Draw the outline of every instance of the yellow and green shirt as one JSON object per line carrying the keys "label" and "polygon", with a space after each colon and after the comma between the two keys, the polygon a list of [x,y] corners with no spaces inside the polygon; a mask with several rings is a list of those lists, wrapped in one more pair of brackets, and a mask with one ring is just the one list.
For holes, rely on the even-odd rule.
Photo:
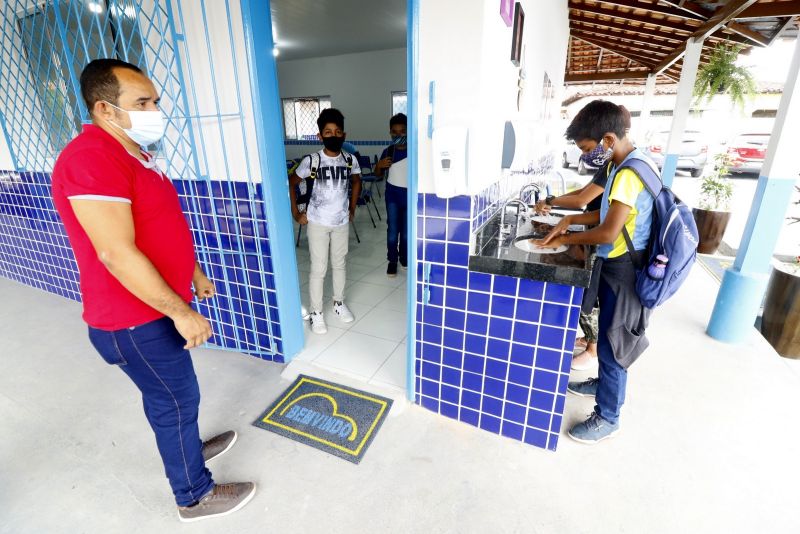
{"label": "yellow and green shirt", "polygon": [[[636,250],[644,250],[647,246],[650,235],[654,200],[652,196],[645,188],[641,180],[634,171],[628,168],[624,168],[625,162],[620,165],[621,170],[617,172],[617,167],[611,167],[601,205],[600,223],[604,222],[612,201],[623,203],[631,208],[624,225],[630,236]],[[621,231],[612,244],[602,244],[598,246],[597,255],[604,258],[616,258],[628,252],[627,243]],[[633,158],[644,160],[652,165],[638,148],[628,155],[627,160]]]}

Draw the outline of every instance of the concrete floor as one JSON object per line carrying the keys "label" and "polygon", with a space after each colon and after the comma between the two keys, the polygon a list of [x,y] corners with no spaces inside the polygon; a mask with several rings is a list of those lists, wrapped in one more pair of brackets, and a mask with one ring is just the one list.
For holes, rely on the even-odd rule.
{"label": "concrete floor", "polygon": [[[796,420],[800,400],[800,366],[776,356],[762,339],[756,336],[745,346],[730,347],[716,343],[703,334],[717,287],[708,274],[698,267],[678,296],[655,315],[650,333],[653,346],[632,369],[620,436],[591,448],[563,438],[556,453],[544,451],[435,415],[416,406],[405,406],[387,420],[362,463],[357,466],[252,426],[251,422],[289,384],[280,377],[283,366],[228,352],[197,350],[195,360],[203,394],[201,426],[208,435],[233,427],[241,434],[236,448],[210,465],[217,481],[257,480],[260,492],[245,509],[229,517],[188,525],[180,524],[135,390],[121,372],[105,365],[89,346],[77,304],[0,278],[0,365],[0,533],[171,533],[175,532],[420,533],[776,533],[800,532],[797,484],[800,479],[800,427]],[[592,401],[569,397],[565,422],[571,424],[591,411]]]}

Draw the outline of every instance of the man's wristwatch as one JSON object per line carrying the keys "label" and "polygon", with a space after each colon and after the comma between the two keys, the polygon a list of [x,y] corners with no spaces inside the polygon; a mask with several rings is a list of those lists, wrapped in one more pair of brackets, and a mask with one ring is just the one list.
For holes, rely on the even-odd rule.
{"label": "man's wristwatch", "polygon": [[550,195],[545,198],[545,204],[549,206],[551,206],[553,205],[553,201],[556,197],[554,195]]}

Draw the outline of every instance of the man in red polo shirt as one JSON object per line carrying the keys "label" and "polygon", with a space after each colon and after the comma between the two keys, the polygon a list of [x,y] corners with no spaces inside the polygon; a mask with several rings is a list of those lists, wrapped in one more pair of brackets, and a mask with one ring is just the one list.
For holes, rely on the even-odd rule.
{"label": "man in red polo shirt", "polygon": [[54,202],[63,221],[79,266],[84,312],[91,342],[106,362],[121,368],[141,391],[145,414],[151,426],[182,521],[193,521],[230,513],[244,506],[255,495],[254,483],[215,484],[205,462],[227,451],[236,440],[236,432],[229,431],[202,443],[198,430],[199,388],[188,349],[201,345],[213,334],[208,320],[191,308],[192,286],[199,301],[214,296],[214,287],[195,260],[191,234],[174,187],[144,148],[160,140],[165,131],[165,120],[158,107],[159,96],[152,82],[135,66],[112,58],[90,61],[80,76],[81,93],[93,120],[60,154],[51,177]]}

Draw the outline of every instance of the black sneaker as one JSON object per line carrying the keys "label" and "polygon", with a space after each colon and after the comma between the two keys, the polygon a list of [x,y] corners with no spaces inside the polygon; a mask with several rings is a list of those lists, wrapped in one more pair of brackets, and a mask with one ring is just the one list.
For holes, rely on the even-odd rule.
{"label": "black sneaker", "polygon": [[391,278],[396,277],[397,275],[397,263],[395,262],[389,262],[387,268],[387,276]]}

